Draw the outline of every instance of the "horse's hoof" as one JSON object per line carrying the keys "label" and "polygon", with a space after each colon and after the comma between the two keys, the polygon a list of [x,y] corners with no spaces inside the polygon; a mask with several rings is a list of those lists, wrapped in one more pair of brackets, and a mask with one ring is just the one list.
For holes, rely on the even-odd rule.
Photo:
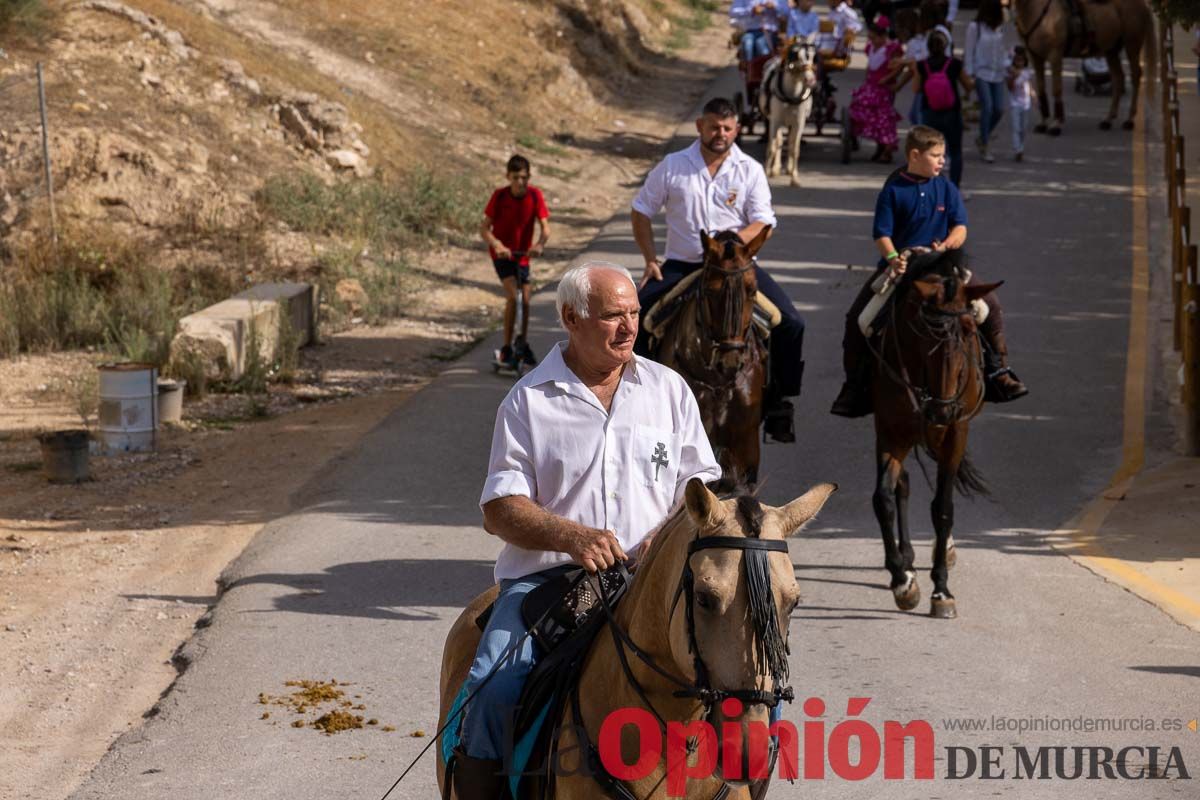
{"label": "horse's hoof", "polygon": [[1103,120],[1099,123],[1099,128],[1102,130],[1110,130],[1112,127],[1112,121],[1107,119]]}
{"label": "horse's hoof", "polygon": [[914,572],[905,572],[907,580],[905,584],[892,588],[895,602],[899,610],[910,611],[920,604],[921,594],[919,585]]}
{"label": "horse's hoof", "polygon": [[957,617],[956,602],[953,597],[947,597],[936,594],[931,597],[930,617],[940,619],[953,619]]}
{"label": "horse's hoof", "polygon": [[1061,135],[1062,131],[1061,127],[1057,126],[1050,128],[1048,132],[1051,137],[1057,137]]}
{"label": "horse's hoof", "polygon": [[1043,123],[1039,123],[1033,129],[1035,133],[1044,134],[1048,133],[1048,129],[1047,125]]}
{"label": "horse's hoof", "polygon": [[1127,120],[1122,123],[1122,129],[1128,131],[1132,131],[1135,127],[1135,122],[1132,120]]}

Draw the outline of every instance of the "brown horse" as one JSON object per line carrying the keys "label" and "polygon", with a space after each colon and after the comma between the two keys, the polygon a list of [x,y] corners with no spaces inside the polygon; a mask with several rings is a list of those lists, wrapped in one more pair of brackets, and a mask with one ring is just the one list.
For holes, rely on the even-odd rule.
{"label": "brown horse", "polygon": [[[599,741],[601,724],[617,709],[646,709],[664,721],[689,723],[706,720],[718,726],[741,723],[744,743],[750,743],[749,726],[767,721],[767,698],[787,697],[787,634],[790,615],[800,595],[785,541],[818,512],[837,486],[822,483],[781,508],[764,507],[748,494],[722,501],[695,478],[687,486],[684,503],[659,529],[609,627],[598,634],[584,663],[577,690],[580,724],[576,723],[571,702],[563,712],[554,742],[561,769],[549,794],[560,800],[587,800],[606,795],[594,778],[582,772],[580,754]],[[474,619],[496,598],[495,586],[470,603],[448,633],[442,661],[439,727],[444,723],[471,664],[481,635]],[[729,774],[730,800],[749,798],[748,780],[736,779],[721,747],[713,776],[688,778],[683,797],[712,799]],[[637,798],[661,800],[667,797],[665,758],[661,758],[645,778],[624,783]],[[620,743],[625,764],[639,762],[637,728],[625,726]],[[726,719],[721,716],[721,696],[745,698],[744,714]],[[445,766],[438,746],[437,779],[445,787]],[[665,735],[657,744],[669,747]]]}
{"label": "brown horse", "polygon": [[907,524],[909,476],[903,462],[914,448],[923,448],[937,463],[936,494],[931,509],[936,536],[931,575],[934,586],[930,615],[941,618],[956,617],[956,602],[948,587],[948,570],[953,564],[953,491],[956,487],[965,495],[988,492],[966,456],[969,424],[982,408],[984,393],[982,350],[971,305],[1001,284],[969,285],[965,252],[954,250],[915,256],[893,298],[889,316],[876,347],[876,372],[872,383],[876,433],[877,480],[873,503],[883,538],[886,568],[892,576],[890,585],[897,607],[909,611],[921,601],[913,563],[914,555]]}
{"label": "brown horse", "polygon": [[754,257],[770,234],[768,226],[746,245],[734,231],[723,231],[712,238],[701,232],[704,257],[698,292],[668,325],[659,344],[656,359],[677,371],[686,379],[696,397],[705,429],[723,471],[722,490],[741,485],[752,488],[757,484],[760,455],[759,425],[762,419],[768,348],[752,322],[757,292]]}
{"label": "brown horse", "polygon": [[[1122,49],[1129,60],[1132,83],[1132,94],[1129,115],[1123,125],[1126,130],[1133,128],[1140,95],[1142,73],[1141,50],[1145,45],[1152,76],[1156,57],[1156,44],[1153,15],[1145,0],[1072,0],[1083,12],[1086,33],[1074,28],[1067,0],[1013,0],[1017,28],[1030,54],[1035,73],[1041,121],[1035,130],[1059,136],[1064,119],[1064,108],[1062,94],[1062,66],[1064,57],[1081,56],[1085,51],[1106,57],[1113,84],[1112,100],[1108,116],[1099,124],[1102,129],[1110,129],[1118,115],[1120,102],[1124,89],[1124,71],[1121,60]],[[1050,122],[1050,106],[1045,84],[1045,64],[1050,63],[1054,101],[1054,119]]]}

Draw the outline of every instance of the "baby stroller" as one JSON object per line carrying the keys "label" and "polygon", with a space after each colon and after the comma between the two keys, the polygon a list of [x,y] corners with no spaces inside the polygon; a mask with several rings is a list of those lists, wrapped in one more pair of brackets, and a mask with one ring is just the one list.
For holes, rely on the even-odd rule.
{"label": "baby stroller", "polygon": [[1075,92],[1086,97],[1111,95],[1113,90],[1112,79],[1107,62],[1104,58],[1084,58],[1081,62],[1081,67],[1075,81]]}

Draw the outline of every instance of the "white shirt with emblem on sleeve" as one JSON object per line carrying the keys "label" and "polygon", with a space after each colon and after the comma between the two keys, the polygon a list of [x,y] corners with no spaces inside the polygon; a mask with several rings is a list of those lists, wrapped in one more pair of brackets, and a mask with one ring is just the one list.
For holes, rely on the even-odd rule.
{"label": "white shirt with emblem on sleeve", "polygon": [[757,221],[774,227],[777,220],[772,209],[770,189],[762,165],[733,144],[715,176],[710,176],[697,140],[688,148],[670,154],[651,171],[632,204],[635,211],[652,218],[665,208],[667,229],[665,259],[696,263],[703,261],[703,250],[699,235],[702,230],[710,235],[726,230],[739,230]]}
{"label": "white shirt with emblem on sleeve", "polygon": [[[563,361],[565,341],[554,347],[537,367],[518,381],[498,408],[486,481],[479,505],[508,496],[527,496],[547,511],[585,526],[613,531],[626,554],[633,551],[683,497],[687,481],[696,476],[706,482],[719,479],[722,473],[706,436],[696,401],[684,379],[675,371],[636,355],[626,366],[608,412]],[[565,553],[529,550],[506,543],[495,564],[495,580],[516,578],[571,562]]]}

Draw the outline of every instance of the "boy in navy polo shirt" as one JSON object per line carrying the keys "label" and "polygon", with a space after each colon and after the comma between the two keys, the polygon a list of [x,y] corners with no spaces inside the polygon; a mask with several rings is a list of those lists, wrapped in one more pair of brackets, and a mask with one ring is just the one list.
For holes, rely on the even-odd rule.
{"label": "boy in navy polo shirt", "polygon": [[[499,358],[506,363],[513,360],[513,339],[517,294],[520,289],[523,312],[520,339],[524,343],[528,328],[530,296],[530,258],[541,254],[549,237],[548,211],[542,192],[530,183],[531,169],[529,161],[521,155],[513,155],[507,163],[506,171],[509,184],[494,191],[485,209],[480,234],[488,246],[495,270],[502,283],[506,298],[503,346]],[[535,224],[540,228],[537,242],[532,241]],[[525,347],[527,359],[532,361],[532,353]]]}
{"label": "boy in navy polo shirt", "polygon": [[[877,198],[872,235],[881,256],[877,271],[866,283],[847,314],[843,344],[846,381],[830,412],[848,418],[872,413],[869,385],[870,366],[866,340],[858,325],[858,317],[873,295],[871,285],[882,270],[888,270],[895,281],[904,274],[906,264],[901,252],[910,247],[928,247],[938,250],[961,248],[967,237],[967,214],[958,190],[941,172],[945,162],[945,139],[941,133],[927,126],[917,125],[910,130],[905,141],[907,165],[890,175]],[[994,292],[984,297],[990,311],[980,330],[988,344],[985,354],[989,401],[1001,402],[1015,400],[1029,392],[1007,365],[1007,352],[1001,308]]]}

